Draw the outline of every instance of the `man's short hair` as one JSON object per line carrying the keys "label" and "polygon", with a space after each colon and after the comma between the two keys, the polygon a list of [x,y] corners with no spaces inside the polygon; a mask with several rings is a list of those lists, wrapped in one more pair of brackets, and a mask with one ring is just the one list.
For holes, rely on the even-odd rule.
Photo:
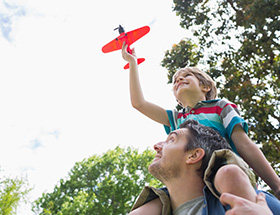
{"label": "man's short hair", "polygon": [[185,150],[186,151],[198,148],[202,148],[205,152],[205,154],[202,160],[202,162],[201,167],[197,170],[202,177],[207,167],[212,154],[215,150],[224,149],[228,149],[232,150],[226,139],[221,136],[218,132],[211,128],[198,123],[197,121],[193,120],[187,120],[179,126],[181,127],[179,128],[187,128],[189,132],[188,133],[187,142]]}

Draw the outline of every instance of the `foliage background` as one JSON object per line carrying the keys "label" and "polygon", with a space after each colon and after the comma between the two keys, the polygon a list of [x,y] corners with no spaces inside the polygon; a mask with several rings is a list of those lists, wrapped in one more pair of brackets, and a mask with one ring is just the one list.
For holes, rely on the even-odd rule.
{"label": "foliage background", "polygon": [[7,215],[16,214],[17,209],[19,205],[20,201],[22,201],[26,202],[27,200],[28,194],[31,190],[31,188],[29,188],[28,180],[24,177],[19,177],[13,178],[5,176],[1,176],[0,179],[0,215]]}
{"label": "foliage background", "polygon": [[95,155],[89,158],[75,164],[66,179],[61,179],[59,184],[55,187],[53,193],[45,193],[34,203],[33,210],[36,214],[77,214],[81,215],[86,214],[127,214],[130,210],[136,198],[145,185],[160,186],[163,185],[148,172],[148,166],[154,157],[154,152],[150,150],[146,150],[141,153],[137,150],[129,147],[125,149],[118,147],[101,155]]}
{"label": "foliage background", "polygon": [[193,36],[185,38],[179,43],[174,45],[170,50],[166,51],[164,59],[162,61],[162,66],[168,69],[168,83],[171,83],[171,78],[177,69],[187,66],[197,66],[210,74],[217,84],[220,98],[225,98],[237,104],[241,110],[243,116],[249,125],[249,137],[253,139],[259,145],[272,166],[279,175],[280,151],[279,133],[280,111],[279,113],[280,101],[280,57],[279,53],[280,47],[280,0],[219,0],[215,1],[211,0],[174,0],[174,7],[173,9],[180,18],[180,26],[193,32]]}

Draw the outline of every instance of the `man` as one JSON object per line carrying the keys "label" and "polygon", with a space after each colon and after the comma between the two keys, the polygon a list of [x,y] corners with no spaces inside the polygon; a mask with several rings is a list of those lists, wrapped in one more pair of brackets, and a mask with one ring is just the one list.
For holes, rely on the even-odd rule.
{"label": "man", "polygon": [[[219,200],[215,192],[215,186],[210,182],[214,182],[212,176],[218,171],[218,167],[225,164],[234,165],[236,164],[229,164],[228,160],[223,160],[223,156],[214,159],[215,166],[213,164],[209,171],[209,161],[212,155],[221,150],[230,153],[228,142],[216,132],[210,128],[202,125],[193,120],[189,120],[181,125],[181,128],[170,133],[165,141],[155,144],[154,148],[157,153],[155,158],[149,168],[149,172],[165,184],[169,192],[169,198],[163,190],[159,190],[151,187],[145,187],[133,208],[131,214],[141,214],[141,208],[148,207],[151,200],[156,201],[161,201],[163,205],[161,212],[164,215],[170,214],[171,209],[173,209],[173,214],[176,215],[188,214],[193,215],[205,215],[203,214],[223,215],[230,209],[229,205],[224,206]],[[280,210],[280,202],[273,196],[266,194],[266,198],[268,205],[273,213],[277,214]],[[248,177],[244,174],[244,180],[247,180],[248,186],[251,186]],[[150,214],[154,214],[151,207]],[[237,163],[239,162],[237,157]]]}

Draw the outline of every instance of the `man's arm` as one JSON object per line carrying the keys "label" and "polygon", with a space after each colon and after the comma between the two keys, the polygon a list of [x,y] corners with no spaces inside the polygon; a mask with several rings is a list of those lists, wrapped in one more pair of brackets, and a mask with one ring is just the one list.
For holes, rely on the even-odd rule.
{"label": "man's arm", "polygon": [[280,179],[272,168],[262,152],[252,141],[247,135],[240,124],[237,124],[234,128],[231,137],[236,147],[238,152],[243,159],[249,164],[249,166],[253,168],[256,172],[270,187],[275,193],[276,197],[280,200]]}
{"label": "man's arm", "polygon": [[225,215],[235,214],[236,215],[245,215],[243,214],[250,215],[273,215],[272,211],[269,208],[267,204],[265,199],[265,195],[263,193],[259,193],[257,196],[256,203],[234,195],[227,193],[225,193],[221,195],[220,200],[223,205],[227,205],[227,204],[231,206],[231,209],[227,211]]}
{"label": "man's arm", "polygon": [[129,215],[160,215],[162,210],[162,204],[159,198],[158,198],[149,202],[134,210],[129,213]]}
{"label": "man's arm", "polygon": [[137,59],[134,48],[133,50],[132,48],[132,54],[128,53],[127,50],[127,44],[126,46],[124,42],[122,48],[122,55],[124,59],[125,60],[129,62],[130,72],[129,78],[130,86],[130,93],[131,103],[133,107],[151,119],[155,121],[164,125],[170,126],[168,116],[165,110],[161,107],[145,100],[141,87],[138,71]]}

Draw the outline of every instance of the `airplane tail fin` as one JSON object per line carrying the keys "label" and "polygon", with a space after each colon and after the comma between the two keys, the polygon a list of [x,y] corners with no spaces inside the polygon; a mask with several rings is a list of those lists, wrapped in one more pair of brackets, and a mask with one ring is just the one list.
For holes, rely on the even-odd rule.
{"label": "airplane tail fin", "polygon": [[[145,61],[145,58],[139,58],[138,57],[137,62],[138,65]],[[129,69],[129,63],[127,63],[124,67],[124,69]]]}

